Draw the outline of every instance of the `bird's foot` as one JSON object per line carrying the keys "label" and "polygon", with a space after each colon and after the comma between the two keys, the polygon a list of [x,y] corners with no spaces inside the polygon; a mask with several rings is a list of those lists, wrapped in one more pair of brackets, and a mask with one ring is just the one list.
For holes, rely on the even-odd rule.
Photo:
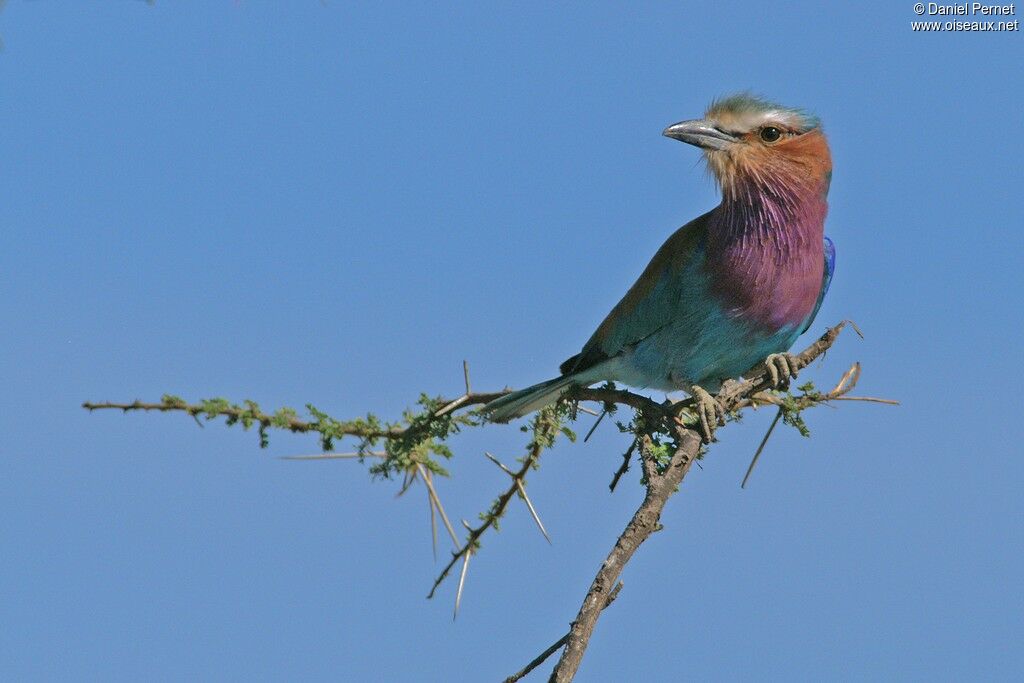
{"label": "bird's foot", "polygon": [[726,411],[722,404],[708,392],[698,385],[691,385],[688,390],[694,400],[694,411],[699,421],[702,438],[705,443],[711,443],[714,438],[714,432],[717,427],[725,424]]}
{"label": "bird's foot", "polygon": [[770,376],[772,388],[781,389],[788,387],[791,379],[796,378],[799,371],[803,366],[799,358],[793,354],[789,353],[777,353],[769,355],[765,360],[764,364]]}

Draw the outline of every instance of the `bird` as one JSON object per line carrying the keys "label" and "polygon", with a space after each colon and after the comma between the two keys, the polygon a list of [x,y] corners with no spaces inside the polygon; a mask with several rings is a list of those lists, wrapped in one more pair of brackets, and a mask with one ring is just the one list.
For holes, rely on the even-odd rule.
{"label": "bird", "polygon": [[824,233],[832,171],[831,152],[819,118],[802,109],[784,106],[745,91],[713,101],[701,119],[686,120],[666,127],[662,135],[700,148],[720,191],[720,204],[675,231],[655,254],[645,270],[578,352],[560,365],[560,376],[492,400],[482,410],[492,422],[506,422],[548,406],[573,388],[611,381],[642,389],[686,392],[693,397],[703,439],[711,442],[715,427],[724,424],[725,410],[713,395],[729,380],[767,371],[775,388],[782,387],[801,369],[798,358],[787,351],[813,323],[833,278],[836,247]]}

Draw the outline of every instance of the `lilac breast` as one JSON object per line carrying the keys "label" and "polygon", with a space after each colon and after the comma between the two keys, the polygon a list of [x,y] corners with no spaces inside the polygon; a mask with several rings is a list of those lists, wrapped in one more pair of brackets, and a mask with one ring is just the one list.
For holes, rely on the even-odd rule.
{"label": "lilac breast", "polygon": [[801,326],[813,312],[821,289],[824,265],[823,230],[827,206],[822,198],[807,198],[803,201],[769,202],[763,199],[759,202],[720,206],[714,224],[709,226],[706,265],[713,296],[729,316],[743,320],[762,335],[773,335],[785,329]]}

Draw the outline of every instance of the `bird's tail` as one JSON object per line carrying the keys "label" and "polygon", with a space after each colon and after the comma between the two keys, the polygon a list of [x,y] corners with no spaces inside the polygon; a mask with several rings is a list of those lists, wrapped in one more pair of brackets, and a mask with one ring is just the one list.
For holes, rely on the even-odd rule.
{"label": "bird's tail", "polygon": [[608,378],[598,365],[583,371],[565,375],[507,394],[488,403],[484,408],[484,413],[494,422],[505,422],[530,413],[557,401],[564,392],[574,386],[587,386],[603,378]]}
{"label": "bird's tail", "polygon": [[565,390],[576,384],[575,376],[571,375],[564,375],[505,395],[490,402],[485,406],[484,411],[490,420],[497,422],[505,422],[528,414],[556,401]]}

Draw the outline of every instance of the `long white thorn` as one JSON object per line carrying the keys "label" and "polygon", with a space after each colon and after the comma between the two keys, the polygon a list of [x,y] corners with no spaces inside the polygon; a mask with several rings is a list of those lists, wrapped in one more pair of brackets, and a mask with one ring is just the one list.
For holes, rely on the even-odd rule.
{"label": "long white thorn", "polygon": [[421,463],[417,463],[417,467],[420,472],[422,480],[427,488],[434,505],[437,509],[456,549],[460,548],[460,543],[448,518],[434,487],[430,477],[425,474],[426,470]]}
{"label": "long white thorn", "polygon": [[453,616],[453,622],[457,616],[459,609],[466,576],[468,568],[469,561],[473,551],[467,549],[466,553],[465,553],[456,595]]}
{"label": "long white thorn", "polygon": [[550,537],[541,521],[541,520],[526,492],[521,480],[516,479],[516,483],[517,489],[527,506],[531,515],[540,531],[549,544],[552,544]]}

